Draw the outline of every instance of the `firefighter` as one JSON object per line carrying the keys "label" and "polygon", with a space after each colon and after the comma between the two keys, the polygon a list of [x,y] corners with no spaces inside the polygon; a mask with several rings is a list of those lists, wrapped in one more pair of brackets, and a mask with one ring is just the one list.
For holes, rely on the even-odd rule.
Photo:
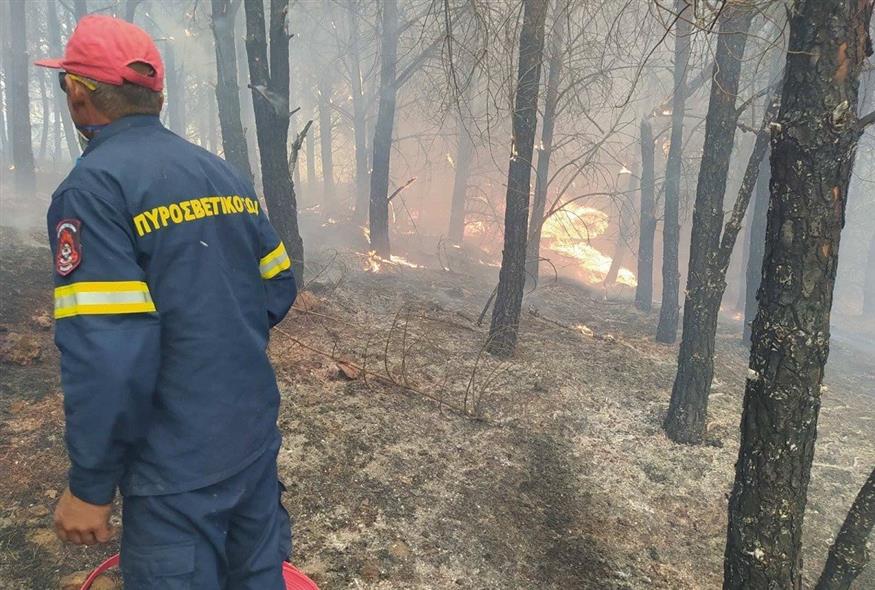
{"label": "firefighter", "polygon": [[122,497],[121,567],[126,589],[278,590],[283,588],[281,564],[291,551],[290,520],[281,503],[276,461],[281,438],[276,424],[280,394],[266,350],[270,328],[285,317],[297,294],[289,257],[264,212],[252,185],[224,161],[167,130],[160,122],[164,69],[160,53],[147,33],[130,23],[106,16],[87,16],[80,21],[60,59],[37,61],[37,65],[58,69],[71,117],[87,143],[81,158],[53,195],[47,218],[54,265],[55,339],[61,355],[67,446],[71,464],[67,487],[55,511],[55,527],[61,540],[86,545],[109,541],[111,504],[118,488]]}

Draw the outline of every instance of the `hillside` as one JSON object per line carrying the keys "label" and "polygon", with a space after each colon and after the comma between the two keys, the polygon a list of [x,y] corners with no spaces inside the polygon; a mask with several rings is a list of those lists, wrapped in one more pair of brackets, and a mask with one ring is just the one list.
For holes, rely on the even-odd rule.
{"label": "hillside", "polygon": [[[654,343],[650,335],[656,317],[634,311],[624,292],[609,293],[549,279],[525,299],[520,345],[513,361],[501,363],[481,352],[487,328],[475,322],[494,285],[496,271],[462,250],[438,257],[429,247],[373,271],[373,261],[351,247],[309,252],[311,272],[305,295],[273,335],[270,350],[283,392],[280,425],[285,437],[280,457],[280,472],[287,486],[286,504],[295,519],[295,562],[326,589],[532,588],[547,589],[719,589],[726,521],[726,497],[732,481],[747,350],[738,343],[736,323],[721,323],[708,446],[690,447],[671,444],[659,429],[674,374],[675,348]],[[57,375],[57,354],[51,342],[49,264],[41,233],[0,232],[0,388],[0,589],[57,589],[60,577],[94,565],[116,547],[80,549],[60,546],[52,532],[51,511],[65,478],[62,402]],[[820,571],[830,540],[874,460],[872,384],[875,368],[856,357],[853,346],[838,341],[832,354],[805,525],[806,570],[810,581]],[[859,578],[857,588],[875,587],[875,567]]]}

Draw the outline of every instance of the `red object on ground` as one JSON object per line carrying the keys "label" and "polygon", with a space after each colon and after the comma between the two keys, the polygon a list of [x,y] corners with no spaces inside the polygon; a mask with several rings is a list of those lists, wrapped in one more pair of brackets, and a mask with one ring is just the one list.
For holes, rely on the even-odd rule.
{"label": "red object on ground", "polygon": [[[286,590],[319,590],[316,584],[304,574],[287,562],[283,562],[283,574],[286,586]],[[89,590],[94,581],[101,575],[109,570],[118,566],[120,562],[120,556],[116,554],[105,561],[92,571],[84,583],[80,590]]]}

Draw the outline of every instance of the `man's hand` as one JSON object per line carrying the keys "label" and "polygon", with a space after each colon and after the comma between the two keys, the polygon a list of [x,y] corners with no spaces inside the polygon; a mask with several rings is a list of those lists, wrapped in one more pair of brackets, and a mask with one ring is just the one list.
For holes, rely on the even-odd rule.
{"label": "man's hand", "polygon": [[57,535],[63,541],[79,545],[90,545],[107,542],[112,538],[113,532],[109,524],[112,505],[96,505],[90,504],[76,497],[66,488],[55,510],[54,517],[54,522]]}

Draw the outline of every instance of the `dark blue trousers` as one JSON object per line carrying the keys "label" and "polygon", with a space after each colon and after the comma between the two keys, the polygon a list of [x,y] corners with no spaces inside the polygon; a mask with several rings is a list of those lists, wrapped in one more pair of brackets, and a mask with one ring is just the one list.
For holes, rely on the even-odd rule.
{"label": "dark blue trousers", "polygon": [[281,590],[285,588],[282,578],[282,564],[291,554],[291,528],[289,516],[281,504],[280,495],[284,488],[277,478],[276,449],[272,447],[251,465],[228,479],[205,488],[178,494],[154,496],[129,496],[124,498],[121,564],[125,590]]}

